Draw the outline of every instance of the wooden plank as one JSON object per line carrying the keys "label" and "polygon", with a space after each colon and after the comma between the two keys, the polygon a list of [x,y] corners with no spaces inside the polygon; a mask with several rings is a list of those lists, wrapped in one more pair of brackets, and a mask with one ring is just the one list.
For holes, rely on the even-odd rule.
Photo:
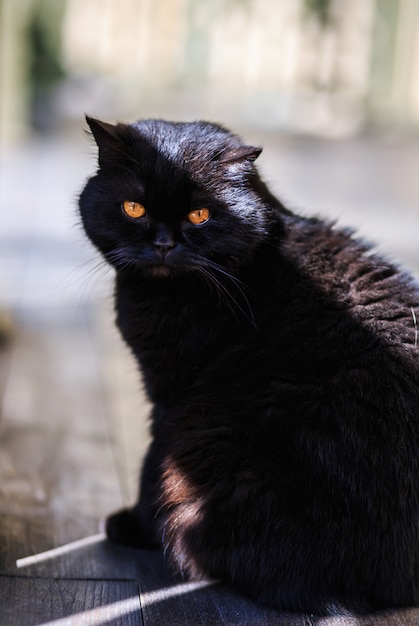
{"label": "wooden plank", "polygon": [[232,624],[249,625],[265,624],[269,626],[273,625],[296,626],[309,626],[311,622],[307,616],[299,615],[282,614],[277,611],[258,606],[222,584],[208,581],[188,582],[177,576],[171,575],[160,552],[151,552],[139,551],[142,555],[138,562],[138,579],[144,624],[156,626],[167,624],[187,625],[192,624],[225,625]]}
{"label": "wooden plank", "polygon": [[97,626],[105,624],[115,626],[139,626],[143,624],[137,584],[129,582],[127,583],[103,581],[95,581],[0,577],[0,623],[9,626],[35,626],[41,624],[59,626]]}
{"label": "wooden plank", "polygon": [[[113,580],[136,580],[138,567],[138,551],[119,547],[107,542],[100,534],[84,536],[80,533],[81,538],[69,543],[58,543],[51,548],[50,530],[52,526],[61,528],[63,535],[67,534],[67,526],[71,526],[73,520],[77,527],[78,520],[66,518],[62,520],[62,525],[56,518],[53,522],[36,517],[31,519],[1,516],[0,521],[0,561],[3,565],[2,571],[11,575],[25,577],[31,576],[48,578],[50,577]],[[46,550],[31,550],[22,553],[22,544],[39,546],[42,542],[48,546]]]}
{"label": "wooden plank", "polygon": [[419,613],[417,609],[408,609],[406,610],[399,610],[382,612],[366,616],[360,616],[345,614],[327,617],[319,617],[311,616],[310,626],[315,626],[419,626]]}
{"label": "wooden plank", "polygon": [[141,594],[141,601],[144,619],[144,623],[157,626],[167,624],[170,615],[170,624],[228,625],[233,624],[251,626],[255,625],[280,626],[310,626],[311,622],[309,616],[294,614],[280,613],[271,609],[260,607],[220,585],[197,588],[194,583],[184,583],[172,587],[164,588]]}
{"label": "wooden plank", "polygon": [[226,626],[230,624],[250,625],[307,626],[419,626],[419,608],[381,612],[373,615],[359,616],[344,611],[336,616],[319,617],[307,615],[283,613],[257,605],[222,584],[188,583],[179,577],[171,576],[160,553],[144,553],[138,565],[138,577],[144,624],[156,626],[166,624],[169,615],[171,624],[218,624]]}

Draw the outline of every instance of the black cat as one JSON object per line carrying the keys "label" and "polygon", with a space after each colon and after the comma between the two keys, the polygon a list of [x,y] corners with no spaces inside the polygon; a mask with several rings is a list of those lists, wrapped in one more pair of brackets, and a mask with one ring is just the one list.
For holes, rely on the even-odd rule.
{"label": "black cat", "polygon": [[117,324],[140,365],[149,399],[153,402],[151,445],[143,469],[138,504],[107,519],[107,534],[112,541],[150,549],[162,545],[177,569],[194,578],[206,576],[226,581],[254,600],[285,610],[321,613],[338,604],[360,611],[418,604],[419,474],[419,352],[416,319],[419,315],[419,291],[411,278],[378,256],[349,232],[322,221],[300,217],[285,209],[262,182],[253,163],[262,150],[243,144],[239,138],[218,125],[203,122],[173,123],[157,120],[113,125],[87,118],[99,150],[99,168],[80,195],[80,210],[86,234],[116,271]]}

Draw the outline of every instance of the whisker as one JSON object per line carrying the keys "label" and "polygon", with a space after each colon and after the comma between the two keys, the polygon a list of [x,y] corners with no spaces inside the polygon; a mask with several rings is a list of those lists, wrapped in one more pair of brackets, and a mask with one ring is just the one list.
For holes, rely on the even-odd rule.
{"label": "whisker", "polygon": [[233,283],[236,288],[244,300],[247,307],[249,311],[250,316],[250,320],[255,328],[257,326],[251,306],[247,296],[244,290],[244,283],[239,279],[225,270],[225,268],[223,268],[216,263],[212,261],[208,261],[208,265],[214,270],[219,272]]}
{"label": "whisker", "polygon": [[[96,259],[91,259],[83,263],[77,268],[70,273],[70,275],[83,271],[84,275],[80,277],[79,306],[80,307],[85,303],[106,275],[110,273],[111,269],[104,259]],[[85,271],[89,264],[93,266],[87,271]],[[78,280],[76,279],[70,284],[73,284]]]}
{"label": "whisker", "polygon": [[123,271],[129,268],[132,269],[133,265],[129,257],[129,252],[127,252],[123,249],[119,249],[111,252],[107,254],[107,260],[116,267],[118,271]]}
{"label": "whisker", "polygon": [[210,287],[215,287],[216,291],[219,298],[219,302],[223,301],[236,318],[236,312],[232,304],[232,303],[236,305],[239,310],[241,310],[241,308],[238,304],[234,298],[226,288],[213,274],[203,267],[199,266],[201,267],[197,267],[198,273]]}
{"label": "whisker", "polygon": [[[232,302],[251,323],[256,328],[257,326],[255,318],[248,298],[244,290],[244,286],[243,282],[218,264],[213,261],[204,258],[197,255],[194,260],[197,261],[196,268],[204,275],[215,285],[220,296],[223,296],[223,300],[229,307],[232,312],[234,312],[233,308],[231,305]],[[247,311],[241,305],[224,283],[219,280],[208,268],[219,273],[230,281],[239,293],[245,304]]]}

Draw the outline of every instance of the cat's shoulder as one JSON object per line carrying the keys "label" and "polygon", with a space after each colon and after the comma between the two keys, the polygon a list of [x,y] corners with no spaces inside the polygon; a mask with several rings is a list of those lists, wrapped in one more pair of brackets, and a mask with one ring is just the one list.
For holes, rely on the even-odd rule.
{"label": "cat's shoulder", "polygon": [[352,229],[339,226],[334,222],[315,217],[306,217],[291,215],[285,217],[285,235],[282,246],[283,253],[300,274],[316,284],[319,288],[333,295],[344,294],[355,303],[362,305],[372,301],[387,303],[396,300],[400,303],[404,302],[411,307],[419,306],[419,287],[416,280],[395,262],[378,252],[375,246],[361,237]]}

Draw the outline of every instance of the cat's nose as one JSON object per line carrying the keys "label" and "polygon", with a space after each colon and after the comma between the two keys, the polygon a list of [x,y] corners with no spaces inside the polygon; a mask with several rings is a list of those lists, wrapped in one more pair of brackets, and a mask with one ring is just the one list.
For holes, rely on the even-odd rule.
{"label": "cat's nose", "polygon": [[175,247],[176,244],[173,242],[166,242],[156,241],[152,244],[161,252],[166,253]]}
{"label": "cat's nose", "polygon": [[176,245],[176,243],[173,232],[167,226],[162,224],[158,224],[155,228],[151,241],[153,245],[159,252],[163,257],[167,255]]}
{"label": "cat's nose", "polygon": [[164,258],[176,245],[175,241],[168,239],[159,238],[152,241],[152,242],[154,246]]}

